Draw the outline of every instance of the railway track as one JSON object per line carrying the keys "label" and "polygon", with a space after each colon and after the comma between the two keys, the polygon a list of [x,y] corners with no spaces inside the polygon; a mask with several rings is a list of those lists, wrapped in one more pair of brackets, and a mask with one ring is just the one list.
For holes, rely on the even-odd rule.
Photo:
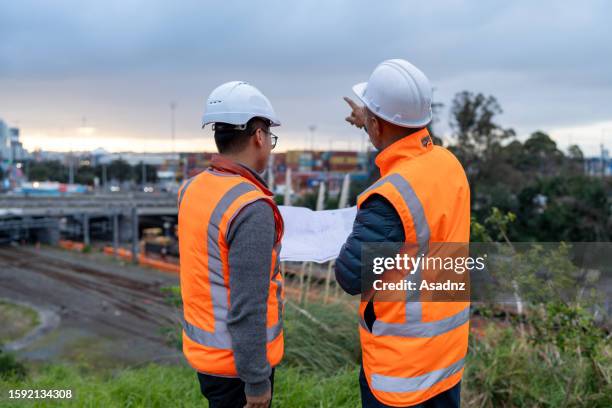
{"label": "railway track", "polygon": [[179,312],[166,302],[162,287],[177,283],[177,278],[130,266],[125,266],[106,261],[91,259],[86,256],[58,250],[0,246],[0,297],[28,302],[57,312],[61,318],[59,332],[64,327],[76,328],[80,331],[86,331],[91,338],[117,339],[131,344],[148,343],[147,347],[153,349],[157,347],[167,352],[163,330],[179,326]]}

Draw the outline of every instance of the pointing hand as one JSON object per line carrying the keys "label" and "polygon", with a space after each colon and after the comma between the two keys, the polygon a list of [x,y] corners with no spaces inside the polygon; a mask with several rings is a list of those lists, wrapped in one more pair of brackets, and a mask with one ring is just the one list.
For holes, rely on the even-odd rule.
{"label": "pointing hand", "polygon": [[352,109],[351,115],[345,118],[346,121],[355,126],[359,128],[364,128],[365,122],[365,108],[358,105],[349,97],[344,97],[344,99]]}

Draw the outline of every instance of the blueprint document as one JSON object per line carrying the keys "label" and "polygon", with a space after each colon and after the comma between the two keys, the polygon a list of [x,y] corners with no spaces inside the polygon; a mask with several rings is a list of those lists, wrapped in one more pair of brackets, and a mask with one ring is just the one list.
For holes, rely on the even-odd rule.
{"label": "blueprint document", "polygon": [[280,257],[282,261],[310,261],[321,263],[334,259],[338,256],[341,248],[351,231],[356,214],[356,207],[334,210],[314,211],[304,207],[278,206],[284,220],[284,232]]}

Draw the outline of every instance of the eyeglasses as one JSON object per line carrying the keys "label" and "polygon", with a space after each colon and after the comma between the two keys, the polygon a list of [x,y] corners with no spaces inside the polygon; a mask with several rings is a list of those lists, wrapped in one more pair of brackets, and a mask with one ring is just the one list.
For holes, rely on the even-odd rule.
{"label": "eyeglasses", "polygon": [[263,132],[269,134],[271,138],[271,149],[274,149],[276,146],[278,140],[278,136],[274,134],[269,130],[260,129],[263,131]]}
{"label": "eyeglasses", "polygon": [[270,140],[271,138],[270,144],[272,145],[272,149],[274,149],[276,147],[276,143],[278,140],[278,136],[268,130],[266,130],[262,128],[257,128],[259,129],[255,129],[255,131],[260,130],[265,133],[265,134],[270,135]]}
{"label": "eyeglasses", "polygon": [[278,139],[278,136],[277,136],[271,132],[269,132],[269,133],[271,137],[271,148],[274,149],[276,147]]}

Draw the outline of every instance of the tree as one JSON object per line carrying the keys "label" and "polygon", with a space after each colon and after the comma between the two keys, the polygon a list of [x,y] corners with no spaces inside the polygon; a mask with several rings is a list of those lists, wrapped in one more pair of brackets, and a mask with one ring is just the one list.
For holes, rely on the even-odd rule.
{"label": "tree", "polygon": [[68,168],[60,162],[56,160],[51,161],[32,162],[29,167],[29,181],[54,181],[64,183],[68,182]]}
{"label": "tree", "polygon": [[558,176],[541,178],[525,187],[519,194],[519,201],[518,218],[514,236],[515,240],[531,240],[555,242],[560,241],[576,242],[587,241],[607,241],[611,238],[610,233],[610,221],[611,211],[604,185],[601,180],[584,175],[571,176],[566,174]]}
{"label": "tree", "polygon": [[568,156],[569,160],[566,164],[567,172],[574,174],[579,174],[584,173],[584,155],[581,149],[576,145],[571,145],[568,149]]}
{"label": "tree", "polygon": [[[146,179],[147,183],[153,183],[157,181],[157,171],[155,167],[150,165],[146,165]],[[142,184],[142,163],[141,163],[134,166],[133,171],[134,177],[134,181],[138,184]]]}
{"label": "tree", "polygon": [[508,238],[515,241],[606,241],[610,239],[612,218],[609,198],[612,184],[606,186],[606,180],[592,178],[584,175],[584,156],[578,146],[571,146],[566,155],[559,149],[555,141],[543,131],[534,131],[525,142],[510,140],[514,135],[514,130],[504,128],[495,121],[502,110],[495,98],[465,91],[456,95],[452,104],[450,124],[457,144],[449,147],[463,164],[470,182],[473,216],[486,229],[491,226],[484,222],[492,208],[517,214],[517,220],[508,227]]}
{"label": "tree", "polygon": [[470,155],[486,154],[494,145],[498,145],[502,140],[516,135],[513,129],[504,129],[494,121],[495,116],[503,112],[495,97],[491,96],[485,96],[481,93],[475,94],[468,91],[464,91],[455,95],[451,107],[451,118],[450,125],[458,142],[457,149]]}
{"label": "tree", "polygon": [[133,179],[133,169],[124,159],[118,159],[113,161],[108,165],[107,169],[107,173],[109,180],[115,179],[121,182]]}
{"label": "tree", "polygon": [[579,146],[575,145],[571,145],[568,149],[568,154],[570,159],[576,161],[581,162],[581,164],[584,160],[584,155],[582,151]]}
{"label": "tree", "polygon": [[466,90],[455,95],[451,107],[451,114],[450,125],[457,143],[450,148],[464,166],[470,183],[471,191],[471,199],[476,207],[486,206],[487,202],[479,202],[487,198],[478,194],[477,188],[483,179],[490,179],[497,173],[505,173],[507,168],[499,157],[503,154],[502,141],[515,135],[513,129],[504,129],[495,122],[495,116],[503,112],[495,97],[491,96],[487,97],[480,93],[475,94]]}
{"label": "tree", "polygon": [[78,167],[75,174],[75,181],[77,184],[94,185],[94,179],[96,176],[96,170],[94,167],[87,165],[83,165]]}

